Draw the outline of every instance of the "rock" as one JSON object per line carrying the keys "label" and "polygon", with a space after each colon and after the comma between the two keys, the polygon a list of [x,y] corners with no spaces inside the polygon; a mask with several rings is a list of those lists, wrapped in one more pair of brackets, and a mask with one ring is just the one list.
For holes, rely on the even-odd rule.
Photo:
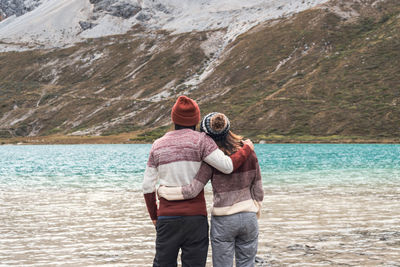
{"label": "rock", "polygon": [[160,3],[155,5],[155,9],[162,12],[166,14],[170,14],[171,13],[168,9],[167,7]]}
{"label": "rock", "polygon": [[266,144],[266,141],[265,140],[261,140],[260,139],[259,144]]}
{"label": "rock", "polygon": [[122,4],[120,5],[115,5],[110,7],[107,11],[108,11],[114,16],[121,17],[127,19],[134,16],[139,12],[143,9],[142,8],[137,6],[134,6],[130,4]]}
{"label": "rock", "polygon": [[317,251],[316,247],[307,245],[298,244],[294,244],[294,245],[287,246],[287,249],[291,251],[304,251],[306,255],[307,254],[313,254],[317,253],[318,249]]}
{"label": "rock", "polygon": [[255,260],[255,267],[263,267],[268,266],[265,264],[267,264],[265,260],[260,257],[256,257]]}
{"label": "rock", "polygon": [[29,126],[27,125],[22,125],[15,129],[15,133],[14,131],[15,136],[27,136],[30,131]]}
{"label": "rock", "polygon": [[20,16],[30,11],[31,11],[41,4],[41,0],[33,0],[29,1],[19,0],[0,0],[0,16],[4,19],[13,15]]}
{"label": "rock", "polygon": [[300,244],[296,244],[288,246],[287,245],[287,249],[292,251],[299,250],[304,250],[304,246]]}
{"label": "rock", "polygon": [[89,22],[84,21],[80,21],[79,23],[80,27],[84,30],[90,29],[96,26],[97,24]]}
{"label": "rock", "polygon": [[138,20],[142,22],[144,22],[150,20],[151,18],[150,16],[143,12],[142,12],[138,14],[136,18]]}
{"label": "rock", "polygon": [[103,11],[108,13],[113,16],[125,18],[126,19],[134,16],[142,10],[142,8],[138,5],[136,5],[119,0],[90,0],[90,1],[94,6],[94,10],[95,12],[99,12]]}

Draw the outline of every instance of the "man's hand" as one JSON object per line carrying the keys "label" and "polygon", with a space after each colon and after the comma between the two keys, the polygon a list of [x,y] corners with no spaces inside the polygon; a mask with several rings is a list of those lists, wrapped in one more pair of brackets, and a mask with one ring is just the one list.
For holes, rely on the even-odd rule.
{"label": "man's hand", "polygon": [[253,142],[249,139],[245,139],[247,140],[242,140],[242,142],[244,145],[248,145],[254,152],[254,146]]}
{"label": "man's hand", "polygon": [[152,220],[152,221],[154,225],[155,226],[156,226],[157,220]]}

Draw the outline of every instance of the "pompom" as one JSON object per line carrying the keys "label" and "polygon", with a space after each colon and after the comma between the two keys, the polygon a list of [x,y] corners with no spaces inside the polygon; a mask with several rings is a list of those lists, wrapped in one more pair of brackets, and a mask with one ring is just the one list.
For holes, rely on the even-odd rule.
{"label": "pompom", "polygon": [[211,127],[214,132],[218,132],[218,133],[223,131],[226,127],[227,126],[227,122],[224,115],[220,113],[218,113],[212,117],[210,121]]}

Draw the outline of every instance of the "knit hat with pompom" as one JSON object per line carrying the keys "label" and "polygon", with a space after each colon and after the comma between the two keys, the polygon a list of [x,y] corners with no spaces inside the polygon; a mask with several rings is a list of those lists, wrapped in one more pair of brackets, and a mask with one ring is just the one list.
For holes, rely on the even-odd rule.
{"label": "knit hat with pompom", "polygon": [[229,132],[230,128],[230,122],[228,118],[222,113],[213,112],[208,114],[203,118],[203,119],[200,125],[200,131],[204,132],[212,138],[217,141],[222,140],[226,137]]}

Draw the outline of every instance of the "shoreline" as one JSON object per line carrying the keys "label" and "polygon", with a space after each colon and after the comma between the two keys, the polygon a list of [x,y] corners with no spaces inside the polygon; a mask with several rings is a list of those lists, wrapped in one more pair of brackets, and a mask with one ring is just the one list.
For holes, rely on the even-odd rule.
{"label": "shoreline", "polygon": [[[67,145],[82,144],[151,144],[157,137],[145,140],[141,139],[138,132],[132,132],[115,135],[103,136],[82,136],[60,135],[41,136],[29,137],[0,138],[0,145],[52,145],[63,144]],[[259,136],[253,136],[249,135],[244,138],[249,138],[256,144],[338,144],[400,144],[400,138],[378,138],[358,137],[336,136],[267,136],[262,136],[263,138]]]}

